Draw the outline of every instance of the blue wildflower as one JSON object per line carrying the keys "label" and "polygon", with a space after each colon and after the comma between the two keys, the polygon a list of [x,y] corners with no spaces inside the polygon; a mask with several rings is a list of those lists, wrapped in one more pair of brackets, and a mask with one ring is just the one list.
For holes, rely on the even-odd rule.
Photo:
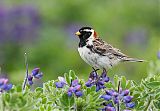
{"label": "blue wildflower", "polygon": [[127,88],[126,90],[122,91],[121,95],[123,96],[127,96],[129,94],[129,90]]}
{"label": "blue wildflower", "polygon": [[43,73],[38,71],[40,71],[40,68],[37,68],[33,69],[31,74],[27,76],[29,77],[27,78],[28,80],[28,84],[31,85],[33,84],[33,78],[40,79],[42,78],[43,74]]}
{"label": "blue wildflower", "polygon": [[43,73],[38,71],[40,70],[40,68],[36,68],[32,70],[32,76],[37,79],[41,79],[43,75]]}
{"label": "blue wildflower", "polygon": [[109,81],[109,77],[107,75],[105,71],[104,70],[100,77],[98,75],[95,71],[92,71],[90,74],[89,78],[87,82],[84,84],[88,87],[92,87],[90,86],[96,85],[96,91],[100,91],[98,90],[103,89],[105,88],[104,84],[106,84],[104,83]]}
{"label": "blue wildflower", "polygon": [[76,91],[75,94],[77,97],[81,97],[83,95],[82,91]]}
{"label": "blue wildflower", "polygon": [[56,87],[59,88],[63,88],[66,83],[65,79],[62,77],[58,77],[59,81],[60,82],[55,82]]}
{"label": "blue wildflower", "polygon": [[115,108],[110,106],[106,106],[106,107],[101,110],[104,111],[116,111],[116,109]]}
{"label": "blue wildflower", "polygon": [[112,96],[108,95],[102,95],[101,98],[103,98],[103,99],[108,101],[111,100]]}
{"label": "blue wildflower", "polygon": [[[106,111],[111,111],[109,109],[110,109],[114,110],[113,105],[108,106],[110,107],[107,106],[111,103],[109,101],[112,100],[114,104],[124,103],[126,106],[126,108],[133,108],[135,105],[135,103],[131,102],[133,97],[134,96],[129,96],[129,90],[127,89],[122,91],[121,87],[119,91],[120,92],[118,92],[114,90],[108,90],[107,89],[106,94],[102,95],[101,98],[102,98],[107,101],[108,101],[106,104],[102,104],[105,106]],[[108,109],[106,109],[107,107]]]}
{"label": "blue wildflower", "polygon": [[8,79],[4,78],[0,78],[0,92],[2,92],[7,91],[11,89],[13,85],[12,84],[8,84]]}
{"label": "blue wildflower", "polygon": [[78,97],[81,97],[83,94],[81,90],[81,86],[78,82],[78,79],[72,81],[67,93],[68,93],[69,98],[70,97],[74,94]]}
{"label": "blue wildflower", "polygon": [[34,68],[32,71],[32,76],[34,76],[38,74],[40,69],[41,68]]}
{"label": "blue wildflower", "polygon": [[67,92],[69,97],[73,96],[72,95],[72,91],[67,90],[69,91]]}
{"label": "blue wildflower", "polygon": [[130,103],[126,103],[126,107],[131,108],[133,108],[135,105],[136,104],[132,102]]}
{"label": "blue wildflower", "polygon": [[64,84],[63,82],[55,82],[56,87],[59,88],[63,88]]}
{"label": "blue wildflower", "polygon": [[131,101],[133,97],[131,96],[124,96],[123,99],[125,103],[127,103],[131,102]]}

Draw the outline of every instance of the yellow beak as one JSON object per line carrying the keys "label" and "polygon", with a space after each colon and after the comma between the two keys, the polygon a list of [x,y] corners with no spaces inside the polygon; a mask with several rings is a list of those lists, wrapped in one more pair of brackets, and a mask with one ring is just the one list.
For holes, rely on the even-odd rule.
{"label": "yellow beak", "polygon": [[82,34],[78,31],[79,32],[77,32],[74,34],[78,36]]}

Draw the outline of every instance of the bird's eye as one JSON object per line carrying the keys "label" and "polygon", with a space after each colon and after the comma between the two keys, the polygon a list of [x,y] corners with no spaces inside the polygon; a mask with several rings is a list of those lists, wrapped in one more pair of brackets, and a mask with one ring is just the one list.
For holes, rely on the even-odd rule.
{"label": "bird's eye", "polygon": [[79,30],[80,34],[82,31],[83,30]]}

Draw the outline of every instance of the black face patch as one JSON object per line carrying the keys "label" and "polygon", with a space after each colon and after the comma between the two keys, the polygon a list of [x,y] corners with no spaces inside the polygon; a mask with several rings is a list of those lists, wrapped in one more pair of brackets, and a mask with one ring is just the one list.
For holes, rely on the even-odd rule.
{"label": "black face patch", "polygon": [[82,47],[86,45],[87,39],[91,36],[92,32],[89,32],[83,31],[79,33],[81,33],[80,37],[79,35],[80,42],[79,43],[79,47]]}
{"label": "black face patch", "polygon": [[[82,34],[80,35],[79,36],[80,42],[79,43],[79,47],[82,47],[86,45],[87,39],[91,36],[92,32],[90,30],[93,28],[89,27],[83,27],[78,31]],[[89,31],[86,31],[87,30]]]}

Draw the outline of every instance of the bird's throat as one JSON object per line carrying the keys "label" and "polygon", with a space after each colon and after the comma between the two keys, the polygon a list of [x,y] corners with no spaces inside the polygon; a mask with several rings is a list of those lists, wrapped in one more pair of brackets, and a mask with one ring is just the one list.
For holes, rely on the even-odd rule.
{"label": "bird's throat", "polygon": [[79,47],[82,47],[86,45],[86,40],[81,40],[80,38]]}

